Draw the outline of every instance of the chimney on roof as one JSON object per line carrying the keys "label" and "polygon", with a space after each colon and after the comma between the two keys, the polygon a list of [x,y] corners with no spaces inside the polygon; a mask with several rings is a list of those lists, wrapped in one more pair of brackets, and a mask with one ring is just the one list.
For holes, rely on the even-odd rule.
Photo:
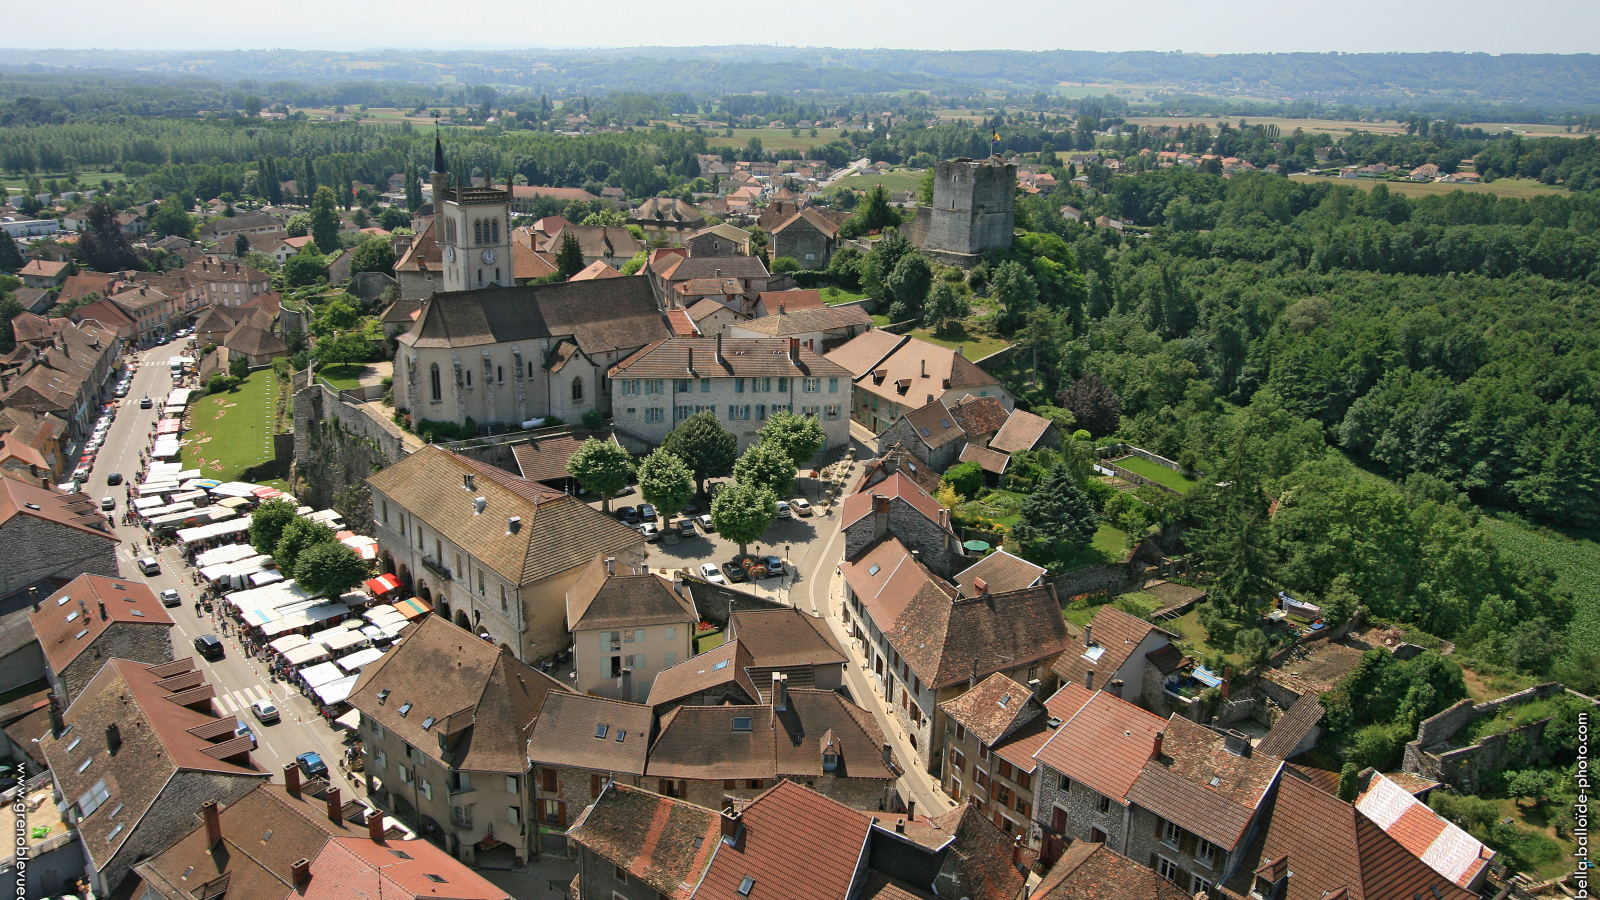
{"label": "chimney on roof", "polygon": [[621,699],[628,702],[633,702],[633,685],[632,681],[633,671],[632,667],[622,667],[620,674],[620,683]]}
{"label": "chimney on roof", "polygon": [[1220,697],[1225,700],[1229,698],[1231,685],[1232,668],[1227,666],[1224,670],[1220,685]]}
{"label": "chimney on roof", "polygon": [[1093,692],[1094,690],[1094,681],[1095,671],[1091,669],[1086,671],[1085,676],[1085,686],[1088,691]]}
{"label": "chimney on roof", "polygon": [[742,814],[730,807],[720,812],[721,838],[725,843],[732,845],[736,843],[742,831]]}
{"label": "chimney on roof", "polygon": [[687,371],[691,376],[695,375],[694,360],[694,351],[692,346],[687,348]]}
{"label": "chimney on roof", "polygon": [[924,358],[920,360],[921,368],[921,377],[925,378],[929,376],[928,375],[926,365],[927,360]]}
{"label": "chimney on roof", "polygon": [[1035,700],[1042,700],[1042,681],[1039,679],[1032,679],[1027,683],[1030,693],[1030,697]]}
{"label": "chimney on roof", "polygon": [[105,604],[102,600],[98,602],[100,619],[104,621],[109,618]]}
{"label": "chimney on roof", "polygon": [[508,517],[507,528],[507,534],[512,535],[517,534],[520,530],[521,524],[521,517]]}
{"label": "chimney on roof", "polygon": [[329,820],[335,824],[343,824],[341,796],[340,788],[331,785],[327,788],[325,796],[327,807],[327,813]]}
{"label": "chimney on roof", "polygon": [[964,350],[962,345],[958,345],[955,349],[955,355],[960,357],[964,357]]}
{"label": "chimney on roof", "polygon": [[1107,683],[1106,689],[1114,695],[1121,696],[1125,685],[1124,679],[1113,679]]}
{"label": "chimney on roof", "polygon": [[1164,738],[1164,732],[1159,731],[1154,734],[1152,750],[1150,757],[1151,760],[1157,760],[1161,757]]}
{"label": "chimney on roof", "polygon": [[786,303],[780,302],[778,306],[778,315],[787,315],[786,310]]}
{"label": "chimney on roof", "polygon": [[722,344],[723,336],[721,332],[716,335],[715,352],[715,359],[717,364],[721,365],[725,365],[725,359],[723,353]]}
{"label": "chimney on roof", "polygon": [[907,806],[906,817],[909,820],[914,820],[915,814],[915,803],[914,799],[909,799],[905,802]]}
{"label": "chimney on roof", "polygon": [[788,707],[787,678],[785,674],[775,672],[771,676],[772,680],[771,697],[773,708],[777,711],[787,711]]}
{"label": "chimney on roof", "polygon": [[883,495],[873,495],[873,508],[874,518],[873,531],[874,539],[881,537],[887,532],[890,509],[890,497]]}
{"label": "chimney on roof", "polygon": [[715,277],[719,279],[722,277],[720,268],[716,268],[714,271],[715,273]]}
{"label": "chimney on roof", "polygon": [[798,365],[800,360],[799,355],[800,348],[799,339],[791,337],[789,340],[789,354],[791,362]]}
{"label": "chimney on roof", "polygon": [[475,490],[475,477],[473,473],[463,473],[462,477],[463,490]]}
{"label": "chimney on roof", "polygon": [[897,834],[905,834],[906,818],[897,818],[894,829]]}
{"label": "chimney on roof", "polygon": [[300,775],[299,769],[296,763],[291,762],[283,766],[286,790],[290,795],[298,798],[301,790]]}
{"label": "chimney on roof", "polygon": [[369,839],[375,842],[380,842],[385,839],[384,814],[379,810],[373,809],[368,811],[366,823],[368,827]]}
{"label": "chimney on roof", "polygon": [[207,847],[214,847],[221,839],[220,812],[215,799],[209,799],[202,804],[201,809],[205,824],[207,836]]}
{"label": "chimney on roof", "polygon": [[105,730],[107,746],[109,752],[114,755],[119,751],[122,744],[122,740],[120,734],[120,726],[114,722],[107,725]]}
{"label": "chimney on roof", "polygon": [[1084,645],[1086,649],[1093,646],[1092,637],[1092,623],[1090,624],[1086,624],[1083,629],[1083,637]]}
{"label": "chimney on roof", "polygon": [[291,877],[294,885],[298,886],[309,877],[311,865],[309,859],[301,858],[293,863]]}
{"label": "chimney on roof", "polygon": [[988,586],[985,580],[980,577],[974,579],[973,586],[978,595],[983,595],[988,593]]}
{"label": "chimney on roof", "polygon": [[1228,753],[1238,756],[1248,756],[1251,747],[1248,735],[1235,729],[1228,729],[1224,734],[1224,746]]}
{"label": "chimney on roof", "polygon": [[971,659],[971,672],[969,676],[969,683],[968,688],[970,690],[976,687],[978,680],[977,676],[978,670],[978,661],[975,657]]}
{"label": "chimney on roof", "polygon": [[614,557],[607,557],[605,560],[605,565],[608,575],[615,575],[615,563],[616,561]]}

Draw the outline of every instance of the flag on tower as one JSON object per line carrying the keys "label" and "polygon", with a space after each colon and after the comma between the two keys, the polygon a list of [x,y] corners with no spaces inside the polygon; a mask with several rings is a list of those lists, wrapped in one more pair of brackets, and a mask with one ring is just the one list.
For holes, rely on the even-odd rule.
{"label": "flag on tower", "polygon": [[991,155],[999,155],[999,151],[1001,139],[996,129],[992,134],[991,143]]}

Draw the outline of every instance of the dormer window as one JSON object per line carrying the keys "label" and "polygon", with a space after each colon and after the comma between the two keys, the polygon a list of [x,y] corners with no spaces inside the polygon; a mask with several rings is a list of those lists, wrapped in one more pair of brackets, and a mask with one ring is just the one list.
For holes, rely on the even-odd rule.
{"label": "dormer window", "polygon": [[400,707],[398,711],[399,716],[403,718],[407,716],[413,704],[409,702]]}
{"label": "dormer window", "polygon": [[732,722],[732,730],[735,732],[752,732],[752,718],[747,716],[741,717],[733,717]]}

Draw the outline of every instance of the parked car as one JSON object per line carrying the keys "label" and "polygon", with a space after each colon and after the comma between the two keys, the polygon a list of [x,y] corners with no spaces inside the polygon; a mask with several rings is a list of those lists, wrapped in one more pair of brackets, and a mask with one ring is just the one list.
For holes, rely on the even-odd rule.
{"label": "parked car", "polygon": [[316,752],[307,752],[296,756],[295,761],[307,778],[311,778],[327,774],[328,770],[326,765]]}
{"label": "parked car", "polygon": [[715,563],[705,563],[700,566],[700,573],[703,579],[708,582],[714,584],[726,584],[727,580]]}
{"label": "parked car", "polygon": [[181,604],[181,597],[175,589],[167,589],[161,591],[159,595],[164,607],[173,608]]}
{"label": "parked car", "polygon": [[638,507],[639,514],[641,519],[646,522],[654,522],[658,520],[658,512],[656,508],[653,504],[645,503]]}
{"label": "parked car", "polygon": [[151,409],[153,405],[152,399],[147,396],[146,397],[142,397],[139,404],[141,409]]}
{"label": "parked car", "polygon": [[699,506],[694,502],[688,502],[680,509],[680,514],[686,516],[693,516],[699,513]]}
{"label": "parked car", "polygon": [[768,556],[763,558],[767,574],[776,576],[785,574],[785,568],[782,558],[775,556]]}
{"label": "parked car", "polygon": [[631,495],[635,493],[637,489],[635,486],[629,485],[625,485],[613,493],[613,497],[619,497]]}
{"label": "parked car", "polygon": [[796,498],[789,501],[789,505],[794,513],[800,516],[808,517],[813,515],[813,510],[808,501],[802,498]]}
{"label": "parked car", "polygon": [[204,634],[195,638],[193,642],[196,649],[204,658],[211,659],[221,658],[225,652],[224,645],[214,635]]}
{"label": "parked car", "polygon": [[730,562],[722,564],[721,569],[726,576],[728,581],[732,583],[743,583],[749,579],[742,567],[734,563]]}
{"label": "parked car", "polygon": [[269,701],[261,700],[253,702],[251,707],[252,713],[257,720],[264,723],[280,721],[280,713],[277,707]]}
{"label": "parked car", "polygon": [[716,530],[713,523],[712,518],[709,514],[703,514],[696,517],[695,520],[699,527],[707,534],[713,534]]}
{"label": "parked car", "polygon": [[160,573],[160,565],[158,559],[151,557],[145,557],[137,560],[137,566],[142,573],[147,576],[153,576]]}
{"label": "parked car", "polygon": [[123,480],[123,476],[119,473],[114,472],[107,474],[106,482],[108,486],[115,486],[121,484]]}
{"label": "parked car", "polygon": [[643,522],[636,526],[637,529],[647,542],[655,542],[659,540],[662,534],[661,530],[654,522]]}
{"label": "parked car", "polygon": [[681,538],[694,538],[700,536],[693,519],[685,518],[676,521],[668,525],[669,530],[676,530]]}
{"label": "parked car", "polygon": [[243,720],[236,720],[236,725],[234,732],[234,737],[244,737],[249,739],[253,748],[257,746],[257,740],[249,724]]}
{"label": "parked car", "polygon": [[111,511],[116,509],[116,501],[114,497],[108,496],[101,499],[100,504],[101,511]]}
{"label": "parked car", "polygon": [[788,501],[777,501],[777,518],[783,519],[787,518],[791,518],[793,514]]}
{"label": "parked car", "polygon": [[637,525],[641,520],[637,508],[630,506],[624,506],[617,509],[615,514],[619,520],[628,525]]}
{"label": "parked car", "polygon": [[72,474],[72,480],[80,482],[87,480],[90,474],[91,466],[86,463],[76,468]]}

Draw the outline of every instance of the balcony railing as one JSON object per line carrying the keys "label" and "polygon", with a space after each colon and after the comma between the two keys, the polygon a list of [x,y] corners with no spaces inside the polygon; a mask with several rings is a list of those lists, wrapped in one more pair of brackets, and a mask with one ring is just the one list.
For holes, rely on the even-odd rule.
{"label": "balcony railing", "polygon": [[429,556],[423,556],[421,562],[423,567],[440,578],[445,581],[449,581],[453,578],[451,570],[441,562],[436,560]]}

